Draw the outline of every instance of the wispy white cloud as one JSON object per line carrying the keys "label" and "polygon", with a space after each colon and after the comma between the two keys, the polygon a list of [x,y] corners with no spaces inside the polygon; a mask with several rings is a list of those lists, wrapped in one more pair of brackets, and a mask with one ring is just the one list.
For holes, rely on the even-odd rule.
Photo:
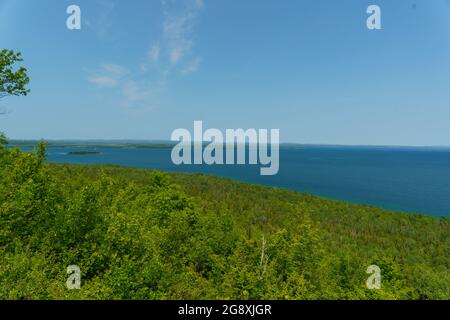
{"label": "wispy white cloud", "polygon": [[168,44],[169,55],[170,61],[173,65],[177,63],[191,50],[194,45],[194,41],[190,35],[192,32],[192,16],[189,12],[184,16],[167,16],[164,26],[164,36]]}
{"label": "wispy white cloud", "polygon": [[128,72],[128,71],[125,67],[115,64],[103,64],[102,67],[103,70],[108,73],[115,77],[120,78],[127,74]]}
{"label": "wispy white cloud", "polygon": [[128,102],[140,102],[145,100],[151,96],[152,92],[151,88],[138,82],[133,80],[129,80],[124,83],[122,87],[122,92],[124,96]]}
{"label": "wispy white cloud", "polygon": [[204,6],[204,2],[200,0],[184,0],[182,10],[175,10],[171,8],[174,1],[162,0],[164,14],[163,31],[163,37],[167,47],[170,62],[175,65],[182,60],[185,56],[189,54],[195,45],[195,36],[194,29],[200,14]]}
{"label": "wispy white cloud", "polygon": [[151,47],[148,53],[148,57],[149,61],[153,63],[157,63],[158,62],[160,57],[160,53],[161,49],[159,44],[156,44]]}
{"label": "wispy white cloud", "polygon": [[94,31],[98,38],[104,41],[109,41],[115,38],[111,31],[113,24],[112,14],[115,8],[115,3],[110,0],[98,0],[94,3],[100,7],[96,10],[97,14],[94,18],[89,16],[83,19],[84,23],[86,27]]}
{"label": "wispy white cloud", "polygon": [[154,99],[163,91],[165,84],[165,77],[163,73],[158,81],[148,81],[144,79],[137,79],[137,76],[126,68],[117,64],[103,64],[94,72],[90,72],[91,75],[87,78],[89,82],[99,88],[104,89],[114,89],[121,96],[119,103],[122,107],[137,109],[149,109],[153,103],[152,99]]}
{"label": "wispy white cloud", "polygon": [[195,0],[195,5],[196,5],[198,9],[203,9],[204,5],[204,0]]}
{"label": "wispy white cloud", "polygon": [[104,88],[110,88],[118,86],[123,77],[128,73],[127,69],[119,65],[115,64],[103,64],[98,71],[94,72],[88,77],[88,81],[93,84],[99,87]]}
{"label": "wispy white cloud", "polygon": [[114,87],[118,85],[118,81],[117,80],[110,77],[104,76],[93,76],[88,79],[89,81],[90,82],[98,87],[107,88],[109,88]]}
{"label": "wispy white cloud", "polygon": [[186,68],[183,64],[192,55],[196,42],[195,27],[203,10],[205,5],[203,0],[185,0],[181,1],[169,0],[161,0],[163,19],[161,28],[162,32],[159,38],[150,47],[146,55],[145,61],[140,64],[140,69],[145,72],[149,70],[149,65],[157,66],[160,71],[171,70],[178,68]]}
{"label": "wispy white cloud", "polygon": [[[198,71],[202,61],[199,56],[194,56],[195,40],[195,26],[205,5],[203,0],[185,0],[181,1],[169,0],[161,0],[163,13],[162,32],[159,38],[150,45],[142,61],[129,69],[117,64],[102,64],[99,69],[87,79],[99,88],[115,88],[122,97],[121,105],[130,109],[150,109],[158,103],[158,99],[166,90],[166,86],[175,75],[187,76]],[[129,71],[137,68],[141,72],[135,73]]]}
{"label": "wispy white cloud", "polygon": [[200,67],[201,62],[201,58],[199,57],[197,57],[195,58],[189,62],[185,68],[181,70],[181,74],[184,75],[188,75],[197,72]]}

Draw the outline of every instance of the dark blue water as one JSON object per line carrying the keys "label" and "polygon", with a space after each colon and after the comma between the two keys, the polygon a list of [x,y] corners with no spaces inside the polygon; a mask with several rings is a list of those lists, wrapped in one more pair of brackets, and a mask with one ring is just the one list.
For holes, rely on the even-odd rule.
{"label": "dark blue water", "polygon": [[[401,148],[355,147],[303,146],[282,146],[280,150],[280,170],[277,176],[260,176],[259,166],[239,165],[220,165],[210,166],[204,165],[176,166],[172,164],[170,154],[172,149],[129,148],[73,149],[54,147],[48,148],[48,161],[53,162],[87,164],[113,164],[134,167],[150,168],[166,171],[206,173],[271,186],[282,187],[335,199],[371,205],[394,210],[423,213],[438,216],[450,216],[450,149],[440,148]],[[77,155],[68,155],[68,151],[97,151],[101,154]]]}

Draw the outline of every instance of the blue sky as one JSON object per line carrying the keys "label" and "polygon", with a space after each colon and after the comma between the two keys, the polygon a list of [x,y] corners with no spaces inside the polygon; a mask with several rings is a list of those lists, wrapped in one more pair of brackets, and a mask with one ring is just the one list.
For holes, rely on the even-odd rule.
{"label": "blue sky", "polygon": [[[78,139],[169,139],[172,131],[178,128],[192,129],[194,120],[203,120],[205,128],[278,128],[282,142],[382,145],[450,145],[450,0],[371,0],[312,0],[308,1],[290,0],[178,0],[125,1],[121,0],[0,0],[0,47],[11,48],[22,52],[31,80],[29,97],[2,99],[0,106],[8,114],[0,116],[0,128],[13,138]],[[66,8],[71,4],[80,5],[82,12],[82,31],[71,31],[66,28]],[[382,12],[382,30],[371,31],[366,28],[367,8],[371,4],[380,5]]]}

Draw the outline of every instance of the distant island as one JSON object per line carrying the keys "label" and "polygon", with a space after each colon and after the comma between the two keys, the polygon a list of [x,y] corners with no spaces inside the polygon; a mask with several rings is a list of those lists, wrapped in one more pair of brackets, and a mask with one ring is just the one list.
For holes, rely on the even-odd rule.
{"label": "distant island", "polygon": [[72,152],[68,152],[67,155],[89,155],[100,154],[100,152],[96,151],[70,151]]}

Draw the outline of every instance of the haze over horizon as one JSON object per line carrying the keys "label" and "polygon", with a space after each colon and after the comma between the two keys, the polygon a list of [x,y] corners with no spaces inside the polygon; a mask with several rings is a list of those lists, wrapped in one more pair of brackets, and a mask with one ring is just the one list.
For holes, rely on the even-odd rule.
{"label": "haze over horizon", "polygon": [[[16,138],[8,138],[11,144],[18,142],[38,142],[43,140],[50,143],[62,143],[66,142],[73,143],[86,143],[93,144],[98,143],[107,145],[108,143],[125,144],[141,143],[148,144],[158,144],[162,143],[166,144],[176,144],[179,142],[170,140],[158,139],[140,139],[136,138],[130,139],[125,138],[103,139],[97,139],[93,138],[85,139],[70,138],[64,139],[47,139],[43,138],[37,139],[24,138],[26,139]],[[435,148],[450,149],[450,145],[380,145],[374,144],[370,145],[366,144],[339,144],[319,143],[297,142],[288,142],[280,141],[279,145],[289,145],[308,146],[315,147],[313,146],[334,147],[363,147],[384,148],[382,147],[391,148]],[[205,144],[208,144],[208,141],[201,141]]]}

